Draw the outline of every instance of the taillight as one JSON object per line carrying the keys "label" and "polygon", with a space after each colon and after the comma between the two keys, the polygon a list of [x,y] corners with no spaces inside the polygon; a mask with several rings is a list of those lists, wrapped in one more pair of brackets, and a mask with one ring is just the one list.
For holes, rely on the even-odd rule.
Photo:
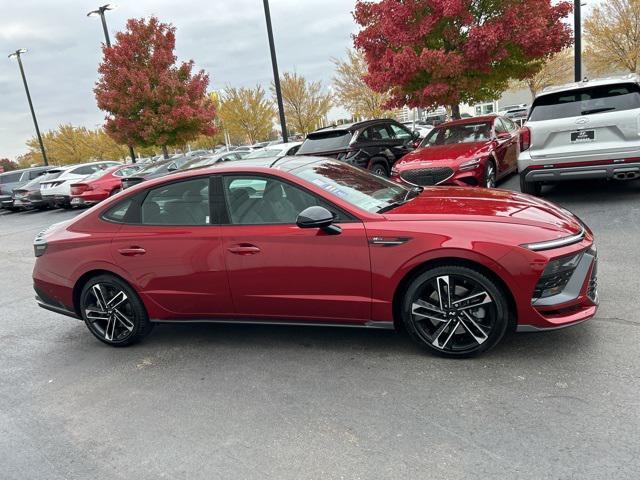
{"label": "taillight", "polygon": [[86,184],[73,184],[70,186],[71,194],[72,195],[80,195],[85,192],[91,190],[92,188],[90,185]]}
{"label": "taillight", "polygon": [[520,151],[524,151],[530,148],[531,144],[531,129],[525,126],[520,129]]}

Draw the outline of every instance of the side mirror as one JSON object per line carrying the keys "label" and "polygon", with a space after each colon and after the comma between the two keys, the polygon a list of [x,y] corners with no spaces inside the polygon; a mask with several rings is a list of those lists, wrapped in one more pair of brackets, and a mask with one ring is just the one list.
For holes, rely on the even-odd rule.
{"label": "side mirror", "polygon": [[297,218],[296,223],[299,228],[319,228],[330,234],[339,234],[343,230],[338,226],[333,224],[334,218],[332,213],[324,207],[318,206],[311,206],[302,211]]}
{"label": "side mirror", "polygon": [[420,132],[417,130],[413,130],[412,134],[414,139],[414,140],[418,140],[420,137]]}

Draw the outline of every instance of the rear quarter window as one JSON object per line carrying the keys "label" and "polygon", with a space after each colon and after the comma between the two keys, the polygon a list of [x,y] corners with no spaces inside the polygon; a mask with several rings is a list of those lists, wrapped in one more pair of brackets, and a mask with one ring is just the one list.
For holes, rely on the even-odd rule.
{"label": "rear quarter window", "polygon": [[640,108],[640,88],[637,84],[629,83],[588,87],[569,91],[552,93],[538,97],[532,105],[529,121],[541,121],[610,112],[630,110]]}
{"label": "rear quarter window", "polygon": [[14,173],[9,173],[1,175],[0,176],[0,183],[5,184],[17,182],[19,181],[22,175],[22,172],[18,172]]}

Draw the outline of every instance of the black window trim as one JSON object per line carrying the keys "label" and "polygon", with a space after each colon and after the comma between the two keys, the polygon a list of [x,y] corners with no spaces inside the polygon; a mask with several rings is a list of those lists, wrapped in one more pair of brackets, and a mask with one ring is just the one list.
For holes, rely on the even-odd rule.
{"label": "black window trim", "polygon": [[232,177],[245,176],[271,178],[283,182],[300,189],[336,209],[340,214],[344,215],[345,219],[338,222],[336,224],[353,223],[364,223],[360,219],[336,205],[332,202],[310,190],[303,185],[294,182],[279,176],[261,172],[228,172],[230,173],[219,174],[221,183],[222,193],[224,201],[224,211],[220,217],[222,222],[223,219],[228,223],[221,223],[220,226],[243,227],[269,226],[278,225],[296,225],[296,223],[285,223],[281,222],[271,223],[241,224],[237,224],[231,223],[227,196],[224,190],[224,177]]}

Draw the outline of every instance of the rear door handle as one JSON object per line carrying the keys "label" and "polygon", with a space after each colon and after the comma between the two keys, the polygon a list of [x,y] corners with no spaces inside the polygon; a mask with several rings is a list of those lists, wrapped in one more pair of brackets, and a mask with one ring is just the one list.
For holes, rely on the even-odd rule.
{"label": "rear door handle", "polygon": [[121,255],[126,256],[132,256],[143,255],[147,252],[144,248],[138,247],[129,247],[131,248],[126,248],[118,249],[118,251]]}
{"label": "rear door handle", "polygon": [[228,248],[228,251],[234,254],[241,255],[251,255],[259,253],[261,250],[257,246],[250,244],[241,244]]}

